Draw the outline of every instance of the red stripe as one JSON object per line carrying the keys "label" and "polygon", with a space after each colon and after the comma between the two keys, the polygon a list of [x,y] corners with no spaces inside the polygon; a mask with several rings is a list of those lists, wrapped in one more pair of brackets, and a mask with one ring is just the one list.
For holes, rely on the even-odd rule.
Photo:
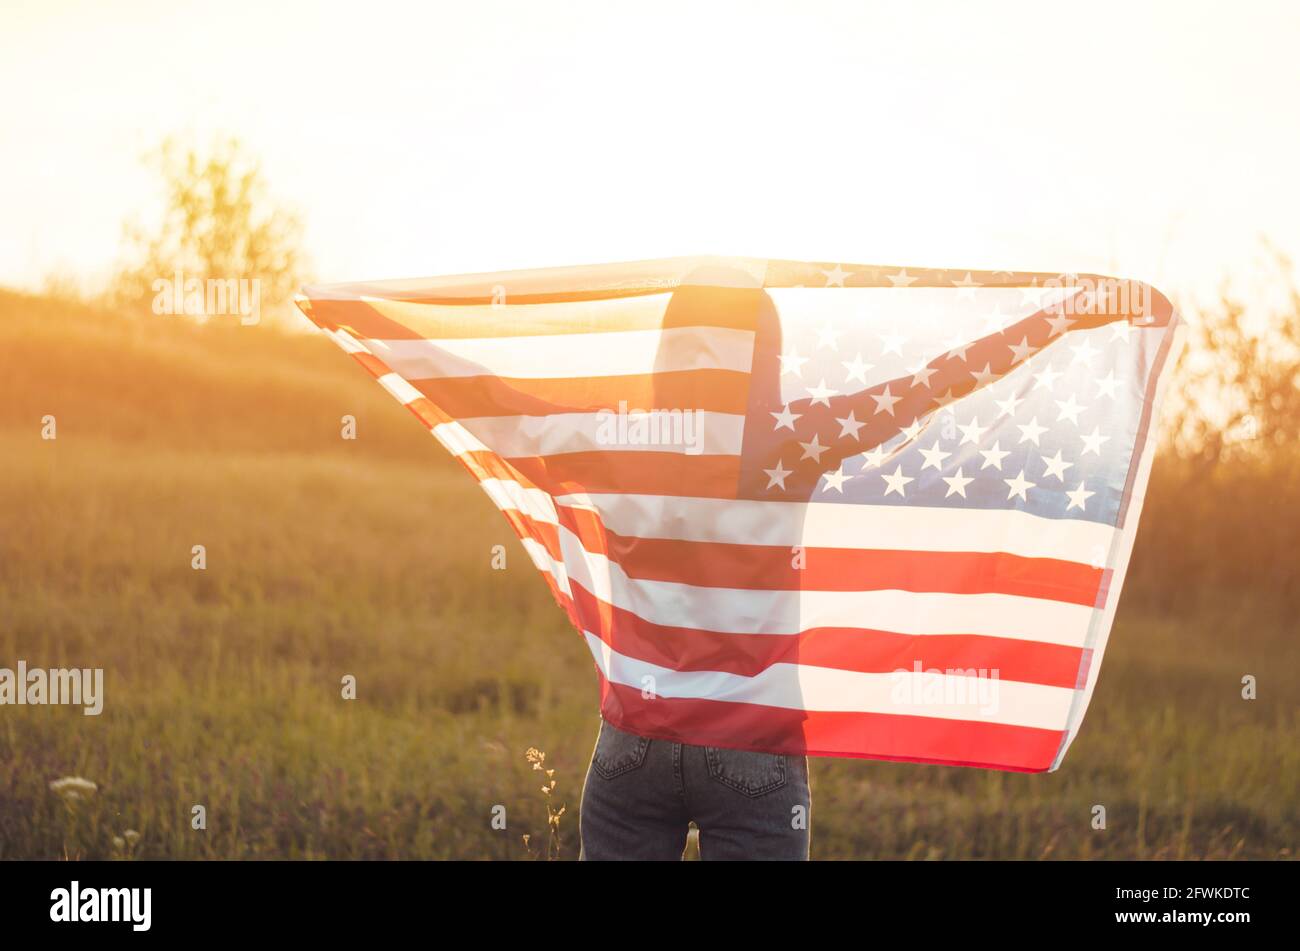
{"label": "red stripe", "polygon": [[1034,641],[962,633],[914,635],[862,628],[818,627],[795,634],[739,634],[654,624],[627,610],[608,604],[569,578],[572,597],[558,596],[581,630],[597,635],[615,651],[636,660],[681,671],[717,671],[752,677],[776,663],[794,663],[867,673],[888,673],[900,669],[913,670],[918,662],[923,670],[973,669],[996,670],[1001,680],[1075,689],[1085,652],[1079,648]]}
{"label": "red stripe", "polygon": [[[521,295],[510,290],[498,307],[508,308],[513,304],[561,303],[567,305],[561,319],[505,309],[500,320],[488,322],[467,319],[463,313],[441,312],[434,308],[404,316],[411,324],[384,315],[369,302],[358,299],[314,298],[303,312],[321,328],[349,330],[355,337],[388,340],[432,340],[494,337],[499,338],[601,333],[634,330],[659,330],[669,326],[692,326],[753,331],[760,290],[713,287],[670,288],[664,287],[631,292]],[[495,303],[491,293],[486,297],[462,299],[433,296],[389,299],[396,305],[449,305],[460,307]],[[675,291],[671,302],[641,301],[646,297],[664,294]],[[629,305],[583,306],[588,302],[627,300]]]}
{"label": "red stripe", "polygon": [[644,698],[638,688],[612,683],[601,674],[601,715],[615,726],[653,739],[793,755],[850,757],[1038,772],[1050,769],[1065,731],[906,715],[851,712],[803,711],[746,703],[660,697]]}
{"label": "red stripe", "polygon": [[629,409],[683,408],[741,415],[746,412],[748,395],[748,374],[740,371],[703,369],[603,377],[526,379],[485,376],[410,380],[411,384],[450,415],[458,419],[516,415],[544,415],[563,412],[595,412],[605,409],[617,411],[622,400]]}
{"label": "red stripe", "polygon": [[607,529],[593,510],[556,506],[560,523],[577,535],[586,551],[603,555],[618,563],[631,578],[750,590],[860,591],[893,589],[917,592],[942,592],[960,594],[996,593],[1053,600],[1089,606],[1097,605],[1103,572],[1089,565],[1050,558],[1029,558],[1003,552],[957,552],[768,546],[623,536]]}
{"label": "red stripe", "polygon": [[387,374],[391,371],[385,363],[367,352],[354,352],[352,355],[362,367],[374,377],[378,378]]}
{"label": "red stripe", "polygon": [[740,468],[740,457],[735,455],[688,455],[680,453],[620,450],[577,452],[538,457],[512,458],[506,461],[531,483],[554,496],[587,492],[663,495],[734,499]]}

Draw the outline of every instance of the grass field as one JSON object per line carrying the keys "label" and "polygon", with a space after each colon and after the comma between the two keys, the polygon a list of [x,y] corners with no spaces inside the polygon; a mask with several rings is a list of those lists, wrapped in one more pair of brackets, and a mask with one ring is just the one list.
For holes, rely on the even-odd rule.
{"label": "grass field", "polygon": [[[545,803],[524,749],[545,749],[565,813],[560,854],[575,856],[578,795],[598,723],[596,681],[589,656],[496,510],[415,421],[330,343],[254,327],[194,327],[171,318],[128,319],[53,300],[0,293],[0,665],[105,667],[107,700],[99,718],[65,707],[0,707],[0,859],[122,856],[113,837],[138,829],[134,856],[177,858],[528,858],[520,836],[546,837]],[[1060,772],[1035,776],[858,761],[813,760],[814,858],[1273,858],[1295,854],[1300,783],[1300,694],[1294,559],[1300,492],[1295,466],[1218,472],[1208,482],[1188,483],[1175,460],[1161,460],[1099,685],[1083,729]],[[47,786],[65,774],[96,781],[97,795],[70,809]],[[340,439],[341,415],[357,416],[359,439]],[[1244,674],[1259,677],[1259,699],[1240,699]],[[191,570],[191,546],[206,545],[207,570]],[[492,570],[492,546],[507,546],[507,570]],[[56,416],[58,439],[41,439],[41,418]],[[357,700],[341,699],[343,676],[356,676]],[[193,805],[206,807],[207,829],[191,829]],[[1092,808],[1106,806],[1107,829],[1092,829]],[[492,827],[493,807],[505,807],[507,829]]]}

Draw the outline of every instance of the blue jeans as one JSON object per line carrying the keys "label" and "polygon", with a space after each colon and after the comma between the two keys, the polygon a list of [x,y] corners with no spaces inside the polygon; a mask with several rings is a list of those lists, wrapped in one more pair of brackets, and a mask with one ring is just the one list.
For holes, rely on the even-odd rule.
{"label": "blue jeans", "polygon": [[806,860],[809,852],[810,796],[807,757],[742,751],[649,739],[619,729],[603,720],[583,789],[579,826],[582,860],[681,860],[691,820],[699,827],[699,848],[701,860]]}

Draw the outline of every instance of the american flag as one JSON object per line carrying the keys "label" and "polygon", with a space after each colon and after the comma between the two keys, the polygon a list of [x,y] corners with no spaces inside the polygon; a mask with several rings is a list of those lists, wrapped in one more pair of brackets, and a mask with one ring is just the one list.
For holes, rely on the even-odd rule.
{"label": "american flag", "polygon": [[1177,322],[1167,299],[1144,284],[1089,275],[944,270],[724,258],[693,258],[455,277],[307,287],[299,302],[304,312],[418,417],[475,478],[505,515],[595,658],[604,719],[643,736],[718,747],[1041,771],[1057,768],[1081,724],[1096,682],[1137,525],[1152,454],[1155,399]]}

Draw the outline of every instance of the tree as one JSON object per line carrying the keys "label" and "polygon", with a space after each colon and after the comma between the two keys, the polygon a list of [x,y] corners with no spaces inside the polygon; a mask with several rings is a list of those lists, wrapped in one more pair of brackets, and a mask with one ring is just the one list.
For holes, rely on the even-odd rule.
{"label": "tree", "polygon": [[156,299],[158,281],[171,281],[179,271],[187,281],[257,281],[262,312],[284,314],[303,277],[304,258],[300,249],[302,226],[298,215],[272,200],[263,173],[236,137],[227,137],[204,150],[168,138],[145,159],[160,173],[164,191],[164,214],[155,232],[150,233],[137,226],[127,226],[129,262],[116,276],[109,295],[118,305],[135,306]]}
{"label": "tree", "polygon": [[1258,302],[1248,307],[1243,295],[1225,284],[1217,300],[1208,306],[1188,308],[1188,342],[1175,373],[1175,387],[1166,432],[1177,454],[1193,463],[1193,474],[1201,479],[1218,464],[1234,457],[1262,459],[1297,449],[1297,421],[1300,417],[1300,291],[1295,282],[1291,261],[1270,246],[1269,267],[1262,283],[1276,298],[1270,309],[1258,291],[1250,297]]}

